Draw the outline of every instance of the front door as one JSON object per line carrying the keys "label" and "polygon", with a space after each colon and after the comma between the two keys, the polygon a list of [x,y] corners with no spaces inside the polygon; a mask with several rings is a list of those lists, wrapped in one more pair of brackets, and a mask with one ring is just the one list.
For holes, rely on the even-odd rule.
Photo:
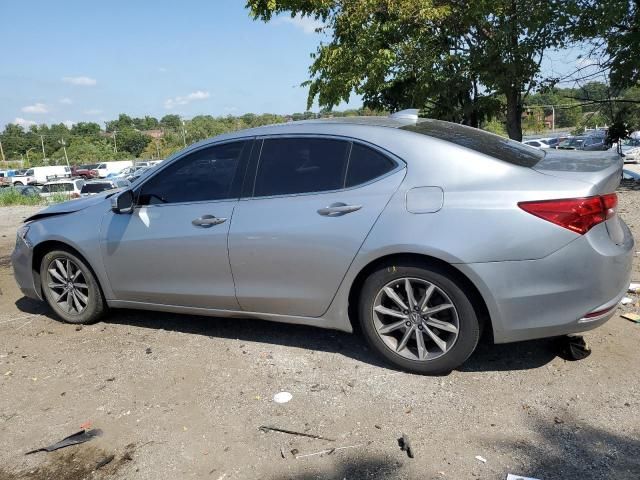
{"label": "front door", "polygon": [[236,208],[229,235],[229,251],[239,304],[246,311],[312,317],[321,316],[327,309],[351,263],[376,220],[404,177],[402,165],[370,147],[344,140],[329,138],[276,138],[264,139],[257,168],[253,198],[240,201]]}
{"label": "front door", "polygon": [[105,266],[113,292],[118,300],[215,309],[238,309],[228,257],[227,238],[244,173],[244,166],[252,141],[238,141],[204,148],[188,154],[169,165],[147,179],[135,190],[136,204],[133,215],[108,213],[102,225],[102,250]]}

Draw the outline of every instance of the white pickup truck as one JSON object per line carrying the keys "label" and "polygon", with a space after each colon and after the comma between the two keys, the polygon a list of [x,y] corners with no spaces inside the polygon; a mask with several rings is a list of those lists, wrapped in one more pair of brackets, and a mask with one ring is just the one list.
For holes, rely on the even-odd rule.
{"label": "white pickup truck", "polygon": [[71,169],[67,166],[44,166],[40,167],[33,167],[27,170],[24,175],[10,177],[12,185],[43,185],[53,178],[58,177],[71,177]]}

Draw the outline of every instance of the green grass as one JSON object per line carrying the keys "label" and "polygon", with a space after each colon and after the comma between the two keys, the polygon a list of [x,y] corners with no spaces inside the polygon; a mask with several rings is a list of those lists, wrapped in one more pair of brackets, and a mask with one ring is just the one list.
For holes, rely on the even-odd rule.
{"label": "green grass", "polygon": [[0,190],[0,206],[27,205],[39,205],[44,204],[44,199],[39,197],[22,195],[17,191],[13,188],[9,187]]}

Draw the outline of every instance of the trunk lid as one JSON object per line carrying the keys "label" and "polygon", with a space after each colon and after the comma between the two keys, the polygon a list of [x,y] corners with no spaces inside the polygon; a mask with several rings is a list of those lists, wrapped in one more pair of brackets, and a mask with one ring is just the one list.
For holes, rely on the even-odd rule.
{"label": "trunk lid", "polygon": [[[614,192],[619,185],[622,177],[623,158],[615,152],[605,151],[590,152],[586,151],[548,150],[544,158],[532,168],[542,174],[579,181],[591,185],[586,196],[601,195]],[[620,219],[617,213],[605,222],[610,237],[616,244],[623,243],[624,235]]]}

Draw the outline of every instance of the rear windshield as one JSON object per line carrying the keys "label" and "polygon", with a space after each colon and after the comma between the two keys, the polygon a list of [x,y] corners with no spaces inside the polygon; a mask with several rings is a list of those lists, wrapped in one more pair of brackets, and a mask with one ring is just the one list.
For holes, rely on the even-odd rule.
{"label": "rear windshield", "polygon": [[108,189],[113,188],[111,184],[106,182],[104,183],[88,183],[84,184],[81,190],[81,193],[99,193]]}
{"label": "rear windshield", "polygon": [[42,192],[47,193],[58,192],[73,191],[73,184],[71,183],[59,183],[57,184],[45,184],[42,188]]}
{"label": "rear windshield", "polygon": [[85,164],[87,165],[82,165],[78,168],[80,169],[84,169],[91,170],[98,168],[98,165],[100,164]]}
{"label": "rear windshield", "polygon": [[512,164],[527,167],[534,167],[544,156],[543,152],[509,139],[478,129],[458,124],[437,120],[421,119],[414,125],[403,126],[402,129],[418,133],[456,144]]}

